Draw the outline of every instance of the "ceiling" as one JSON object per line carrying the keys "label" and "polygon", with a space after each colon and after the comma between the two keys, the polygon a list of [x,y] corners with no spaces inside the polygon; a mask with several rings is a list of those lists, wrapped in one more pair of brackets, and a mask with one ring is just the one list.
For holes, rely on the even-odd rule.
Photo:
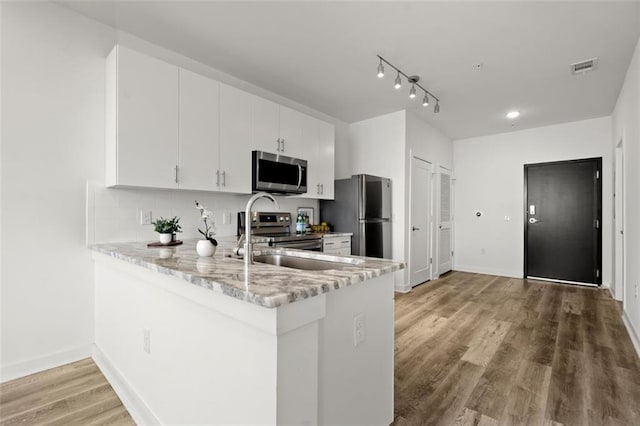
{"label": "ceiling", "polygon": [[[169,49],[349,123],[403,109],[414,109],[427,121],[453,139],[484,135],[609,115],[613,109],[639,35],[640,2],[559,1],[555,2],[380,2],[310,1],[290,2],[151,1],[145,2],[62,1],[64,5],[80,13]],[[376,54],[380,54],[407,73],[420,75],[422,84],[442,100],[440,114],[421,106],[421,95],[409,101],[407,83],[399,91],[393,88],[394,75],[388,67],[384,79],[376,78]],[[599,59],[598,70],[579,76],[571,76],[569,64],[594,57]],[[515,121],[506,120],[505,114],[514,108],[523,114]]]}

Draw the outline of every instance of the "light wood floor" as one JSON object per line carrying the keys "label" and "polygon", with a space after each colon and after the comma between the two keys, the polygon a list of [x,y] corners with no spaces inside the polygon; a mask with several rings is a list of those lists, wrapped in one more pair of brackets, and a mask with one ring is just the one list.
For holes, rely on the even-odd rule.
{"label": "light wood floor", "polygon": [[619,304],[605,290],[457,272],[452,272],[437,280],[421,285],[409,293],[396,295],[395,424],[552,425],[640,425],[640,363],[622,321]]}
{"label": "light wood floor", "polygon": [[[527,425],[640,425],[640,364],[621,320],[619,305],[603,290],[457,272],[453,272],[438,280],[421,285],[409,293],[396,296],[395,424]],[[91,359],[87,359],[0,385],[0,425],[130,425],[135,424],[106,380]]]}
{"label": "light wood floor", "polygon": [[0,425],[135,425],[133,421],[117,396],[91,358],[4,383],[0,385]]}

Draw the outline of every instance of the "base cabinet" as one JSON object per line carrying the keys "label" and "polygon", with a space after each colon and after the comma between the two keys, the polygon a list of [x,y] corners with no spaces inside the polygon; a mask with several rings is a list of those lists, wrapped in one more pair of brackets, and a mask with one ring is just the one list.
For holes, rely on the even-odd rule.
{"label": "base cabinet", "polygon": [[351,236],[338,236],[324,235],[323,238],[323,252],[325,253],[337,255],[351,255]]}
{"label": "base cabinet", "polygon": [[[94,358],[137,424],[322,424],[377,425],[390,424],[393,419],[393,375],[394,335],[393,274],[388,274],[334,291],[272,309],[262,307],[196,286],[174,277],[162,274],[100,254],[95,254],[95,345]],[[352,327],[354,316],[362,316],[367,338],[356,343]]]}

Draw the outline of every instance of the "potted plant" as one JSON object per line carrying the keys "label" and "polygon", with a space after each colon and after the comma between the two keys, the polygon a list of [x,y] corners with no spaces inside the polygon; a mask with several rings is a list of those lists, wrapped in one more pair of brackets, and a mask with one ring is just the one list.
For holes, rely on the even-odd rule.
{"label": "potted plant", "polygon": [[198,227],[198,232],[205,238],[197,242],[196,249],[199,256],[204,257],[214,256],[218,243],[213,237],[215,234],[215,223],[213,219],[213,213],[205,207],[197,202],[197,199],[195,202],[196,207],[200,212],[205,227],[204,231]]}
{"label": "potted plant", "polygon": [[171,219],[166,219],[162,217],[153,222],[155,232],[159,232],[159,239],[160,243],[164,244],[168,244],[173,241],[175,241],[175,234],[182,231],[180,223],[179,225],[180,217],[175,216]]}

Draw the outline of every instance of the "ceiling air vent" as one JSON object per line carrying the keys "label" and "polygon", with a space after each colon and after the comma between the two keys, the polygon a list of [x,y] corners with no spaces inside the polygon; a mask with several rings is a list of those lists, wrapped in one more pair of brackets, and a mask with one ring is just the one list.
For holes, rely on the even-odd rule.
{"label": "ceiling air vent", "polygon": [[571,74],[576,75],[583,74],[594,70],[597,68],[598,58],[593,58],[591,59],[571,64]]}

